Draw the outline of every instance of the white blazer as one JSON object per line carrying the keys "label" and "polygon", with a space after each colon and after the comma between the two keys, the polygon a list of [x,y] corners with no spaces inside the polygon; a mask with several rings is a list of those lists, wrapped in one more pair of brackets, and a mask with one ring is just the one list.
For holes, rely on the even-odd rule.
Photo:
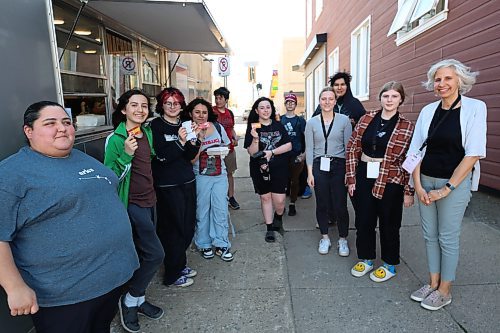
{"label": "white blazer", "polygon": [[[460,124],[461,128],[462,142],[465,152],[465,156],[477,156],[481,159],[486,156],[487,111],[486,104],[480,100],[462,96],[461,101]],[[437,107],[441,101],[437,101],[425,106],[419,114],[411,143],[409,149],[408,154],[417,153],[419,149],[427,137],[430,125]],[[480,171],[479,160],[474,166],[471,191],[477,191],[479,183]],[[425,156],[426,148],[424,148],[422,156]]]}

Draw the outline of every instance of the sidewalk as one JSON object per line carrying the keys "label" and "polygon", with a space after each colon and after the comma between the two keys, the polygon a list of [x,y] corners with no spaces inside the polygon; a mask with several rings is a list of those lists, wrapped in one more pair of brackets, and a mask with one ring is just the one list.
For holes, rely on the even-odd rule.
{"label": "sidewalk", "polygon": [[[328,255],[319,255],[317,249],[320,233],[315,228],[314,198],[297,200],[297,216],[284,218],[285,237],[278,236],[276,243],[270,244],[264,241],[265,228],[258,198],[254,192],[248,169],[248,155],[241,145],[237,148],[239,169],[236,174],[236,197],[242,208],[230,213],[237,236],[231,238],[235,260],[229,264],[217,258],[205,260],[194,249],[188,252],[189,265],[198,271],[194,284],[188,288],[166,287],[161,284],[161,271],[148,290],[148,299],[164,307],[166,315],[158,321],[152,321],[140,316],[142,332],[366,332],[499,332],[500,314],[500,233],[498,211],[500,198],[482,193],[474,193],[462,227],[460,262],[454,287],[452,305],[431,313],[409,298],[410,293],[427,281],[426,257],[417,206],[405,210],[401,232],[401,263],[396,277],[384,283],[376,284],[366,276],[358,279],[351,276],[350,270],[356,261],[354,219],[354,211],[349,207],[351,226],[348,238],[352,253],[347,258],[339,257],[334,246]],[[332,243],[336,244],[338,234],[335,226],[330,232]],[[113,326],[112,332],[123,332],[118,319]]]}

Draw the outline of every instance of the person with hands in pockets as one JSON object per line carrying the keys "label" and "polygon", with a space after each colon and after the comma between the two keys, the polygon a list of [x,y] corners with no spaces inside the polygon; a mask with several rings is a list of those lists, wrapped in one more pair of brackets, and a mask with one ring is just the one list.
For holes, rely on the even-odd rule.
{"label": "person with hands in pockets", "polygon": [[282,218],[285,210],[286,190],[288,179],[288,152],[293,148],[286,130],[280,122],[276,120],[276,110],[273,101],[266,97],[261,97],[255,101],[249,114],[245,139],[244,146],[251,157],[249,162],[250,170],[250,175],[252,179],[255,191],[260,197],[262,211],[267,229],[265,237],[265,242],[275,242],[275,231],[282,231],[283,226]]}
{"label": "person with hands in pockets", "polygon": [[157,235],[154,219],[154,207],[156,203],[156,199],[151,166],[151,161],[154,156],[151,129],[144,124],[148,116],[150,103],[148,97],[142,91],[133,89],[126,92],[118,99],[118,104],[112,116],[114,132],[107,138],[105,148],[104,164],[112,169],[120,179],[119,188],[120,198],[127,209],[133,232],[135,246],[140,260],[140,267],[135,271],[131,280],[127,283],[125,293],[120,299],[119,305],[121,322],[124,329],[130,332],[139,332],[140,328],[138,314],[157,320],[163,316],[164,311],[159,307],[152,304],[145,299],[146,289],[160,266],[164,258],[164,251]]}

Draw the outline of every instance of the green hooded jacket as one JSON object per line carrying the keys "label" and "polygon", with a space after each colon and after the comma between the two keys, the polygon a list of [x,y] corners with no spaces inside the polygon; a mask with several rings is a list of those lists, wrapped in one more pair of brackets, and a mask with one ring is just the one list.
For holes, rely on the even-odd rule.
{"label": "green hooded jacket", "polygon": [[[126,153],[124,147],[124,143],[128,135],[125,125],[125,122],[121,122],[113,133],[106,138],[104,160],[104,164],[112,170],[119,178],[118,194],[125,206],[128,207],[129,185],[130,187],[131,168],[133,157]],[[151,151],[151,159],[155,156],[153,146],[152,131],[148,124],[143,124],[141,127],[142,132],[146,135]]]}

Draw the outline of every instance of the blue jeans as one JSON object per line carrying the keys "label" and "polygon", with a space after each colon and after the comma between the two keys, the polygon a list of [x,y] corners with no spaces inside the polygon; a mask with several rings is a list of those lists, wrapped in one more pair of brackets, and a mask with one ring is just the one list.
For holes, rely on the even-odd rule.
{"label": "blue jeans", "polygon": [[228,177],[225,174],[217,176],[210,176],[196,175],[197,204],[196,217],[197,224],[194,238],[197,248],[209,248],[213,246],[218,247],[231,247],[228,237],[228,213],[227,193],[228,187]]}
{"label": "blue jeans", "polygon": [[[427,206],[419,202],[419,208],[422,222],[422,226],[425,242],[428,261],[429,273],[441,273],[441,281],[451,281],[455,280],[456,269],[458,264],[459,250],[459,240],[462,220],[467,206],[471,197],[471,175],[469,174],[457,187],[444,198],[434,202]],[[448,179],[434,178],[421,174],[421,184],[426,191],[435,190],[444,187]]]}

